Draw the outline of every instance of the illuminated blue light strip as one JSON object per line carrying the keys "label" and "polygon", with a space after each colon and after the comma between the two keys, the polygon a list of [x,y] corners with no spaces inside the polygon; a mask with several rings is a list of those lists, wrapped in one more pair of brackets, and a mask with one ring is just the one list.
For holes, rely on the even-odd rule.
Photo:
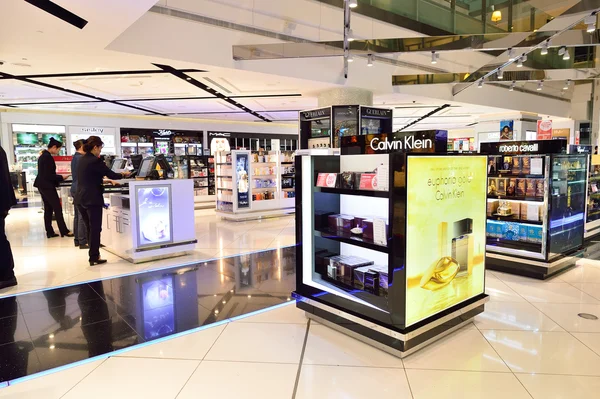
{"label": "illuminated blue light strip", "polygon": [[[14,296],[16,297],[28,294],[42,292],[57,289],[70,287],[89,283],[109,280],[149,273],[162,271],[170,269],[174,269],[206,263],[219,260],[266,252],[274,252],[276,251],[294,247],[297,245],[292,245],[288,246],[261,250],[240,254],[230,255],[218,258],[212,258],[184,263],[178,265],[174,265],[156,268],[157,269],[146,269],[134,272],[116,275],[97,279],[85,280],[73,283],[48,287],[6,295],[0,295],[0,299]],[[215,272],[221,274],[223,273]]]}
{"label": "illuminated blue light strip", "polygon": [[69,369],[81,365],[115,356],[134,350],[140,349],[147,346],[160,343],[204,330],[210,328],[225,324],[273,310],[296,303],[296,301],[291,300],[286,302],[266,308],[251,312],[213,323],[163,337],[107,353],[54,368],[12,380],[0,383],[0,389],[17,384],[22,383],[40,377]]}
{"label": "illuminated blue light strip", "polygon": [[566,225],[580,220],[583,220],[584,216],[583,212],[570,217],[562,219],[553,220],[550,224],[550,228],[552,229]]}

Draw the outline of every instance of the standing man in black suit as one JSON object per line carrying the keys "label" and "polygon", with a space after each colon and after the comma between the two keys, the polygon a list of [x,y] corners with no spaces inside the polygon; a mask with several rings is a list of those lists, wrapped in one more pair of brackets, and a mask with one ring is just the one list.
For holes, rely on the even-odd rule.
{"label": "standing man in black suit", "polygon": [[17,285],[17,281],[14,274],[14,261],[10,244],[5,233],[5,221],[11,207],[16,205],[17,203],[10,177],[7,156],[3,148],[0,145],[0,290],[6,288]]}
{"label": "standing man in black suit", "polygon": [[78,168],[78,162],[85,153],[82,146],[85,144],[85,140],[81,139],[74,142],[73,144],[76,150],[71,161],[72,181],[70,192],[72,199],[73,197],[74,211],[73,229],[74,237],[74,244],[81,249],[89,249],[87,242],[88,238],[88,233],[84,223],[83,219],[75,201],[77,189],[77,182],[78,174],[76,173]]}
{"label": "standing man in black suit", "polygon": [[102,215],[104,203],[103,192],[103,181],[104,177],[115,180],[121,179],[130,175],[130,172],[117,173],[112,171],[99,157],[104,144],[100,138],[96,136],[90,136],[87,140],[83,147],[86,154],[82,156],[78,162],[77,177],[77,191],[74,200],[80,210],[83,219],[88,231],[89,259],[90,266],[106,263],[107,261],[100,258],[100,246],[102,226]]}
{"label": "standing man in black suit", "polygon": [[57,188],[60,182],[64,180],[63,176],[56,174],[56,165],[53,156],[59,153],[62,143],[51,137],[48,145],[48,149],[44,150],[38,159],[38,174],[34,182],[34,187],[36,187],[40,193],[44,206],[44,221],[47,238],[51,238],[59,236],[54,231],[52,224],[52,213],[55,216],[61,236],[73,237],[73,234],[68,229],[64,220],[61,203],[57,192]]}

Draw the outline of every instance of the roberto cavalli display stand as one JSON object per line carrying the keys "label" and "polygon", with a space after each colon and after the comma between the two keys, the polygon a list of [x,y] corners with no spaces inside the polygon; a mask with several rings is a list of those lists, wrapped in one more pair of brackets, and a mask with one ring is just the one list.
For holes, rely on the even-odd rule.
{"label": "roberto cavalli display stand", "polygon": [[549,277],[573,265],[583,244],[586,203],[587,154],[566,154],[566,140],[544,140],[521,142],[481,143],[481,154],[488,154],[487,246],[487,265],[490,269],[542,279]]}
{"label": "roberto cavalli display stand", "polygon": [[484,292],[485,260],[486,157],[475,155],[455,156],[396,153],[389,154],[357,155],[303,155],[296,158],[297,172],[296,232],[297,242],[297,306],[306,311],[308,317],[398,356],[405,356],[470,322],[475,315],[483,312],[487,296]]}

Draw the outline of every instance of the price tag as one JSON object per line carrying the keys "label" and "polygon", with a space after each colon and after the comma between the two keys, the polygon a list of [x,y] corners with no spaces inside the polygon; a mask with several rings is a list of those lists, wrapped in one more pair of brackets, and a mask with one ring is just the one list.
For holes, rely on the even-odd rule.
{"label": "price tag", "polygon": [[385,220],[375,218],[373,221],[373,239],[376,244],[386,246],[387,244],[386,224]]}

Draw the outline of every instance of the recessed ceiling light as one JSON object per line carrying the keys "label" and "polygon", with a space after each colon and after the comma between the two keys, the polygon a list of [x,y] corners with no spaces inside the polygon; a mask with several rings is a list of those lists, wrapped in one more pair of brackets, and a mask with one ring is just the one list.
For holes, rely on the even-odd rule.
{"label": "recessed ceiling light", "polygon": [[358,5],[358,1],[356,0],[348,0],[349,6],[351,8],[356,8]]}

